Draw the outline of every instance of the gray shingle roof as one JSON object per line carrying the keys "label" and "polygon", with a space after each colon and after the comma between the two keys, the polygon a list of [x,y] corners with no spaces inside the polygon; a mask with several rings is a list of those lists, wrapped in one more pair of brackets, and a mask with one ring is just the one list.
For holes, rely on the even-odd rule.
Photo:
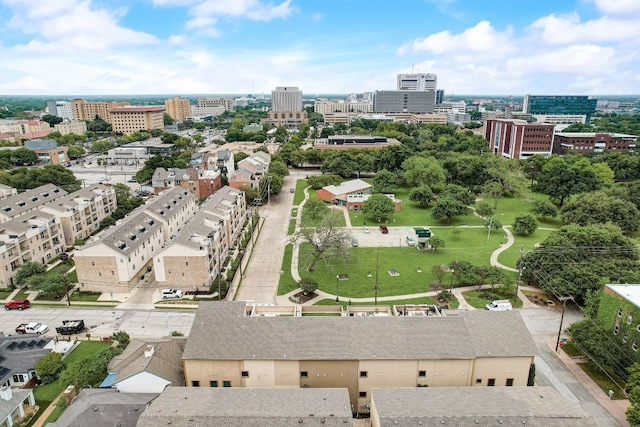
{"label": "gray shingle roof", "polygon": [[0,384],[2,384],[10,378],[14,373],[26,373],[34,369],[36,362],[42,357],[51,351],[43,347],[52,340],[39,336],[35,337],[11,336],[0,336]]}
{"label": "gray shingle roof", "polygon": [[140,393],[119,393],[113,389],[84,389],[54,424],[50,422],[46,427],[75,427],[124,426],[131,427],[136,426],[136,422],[144,410],[147,403],[153,399],[158,394]]}
{"label": "gray shingle roof", "polygon": [[[199,339],[189,339],[182,359],[222,360],[397,360],[472,359],[485,356],[500,357],[533,357],[536,353],[536,347],[518,311],[503,312],[469,311],[453,317],[245,317],[243,302],[209,302],[200,304],[195,317],[190,335]],[[210,343],[225,343],[222,345],[210,345]]]}
{"label": "gray shingle roof", "polygon": [[3,216],[14,217],[32,209],[68,194],[66,191],[52,184],[45,184],[45,185],[32,189],[26,191],[3,199],[2,206],[0,213]]}
{"label": "gray shingle roof", "polygon": [[[169,381],[174,385],[183,385],[184,379],[182,360],[182,350],[184,349],[185,339],[168,339],[153,341],[145,341],[134,339],[128,344],[126,349],[122,354],[115,357],[109,364],[109,372],[119,373],[114,382],[117,383],[137,374],[143,372],[148,372],[165,379]],[[148,344],[154,346],[153,355],[150,357],[145,357],[145,350]]]}
{"label": "gray shingle roof", "polygon": [[373,406],[380,418],[380,426],[437,426],[448,425],[460,426],[493,425],[514,426],[518,425],[590,427],[598,424],[577,404],[567,399],[551,387],[431,387],[429,388],[386,388],[372,389],[371,393]]}
{"label": "gray shingle roof", "polygon": [[190,387],[186,388],[170,387],[153,400],[138,421],[137,427],[152,427],[169,424],[175,427],[210,426],[238,427],[243,426],[348,426],[352,425],[352,415],[347,389],[313,388],[231,388]]}

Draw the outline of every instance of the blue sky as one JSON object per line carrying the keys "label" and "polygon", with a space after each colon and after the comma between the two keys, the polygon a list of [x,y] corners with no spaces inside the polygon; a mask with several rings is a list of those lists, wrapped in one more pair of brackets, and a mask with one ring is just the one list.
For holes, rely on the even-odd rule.
{"label": "blue sky", "polygon": [[640,0],[406,0],[399,2],[388,0],[54,0],[0,0],[0,95],[195,94],[251,94],[268,93],[277,86],[298,86],[305,94],[361,92],[396,88],[396,74],[411,71],[437,74],[439,88],[447,94],[504,95],[543,94],[623,95],[640,94]]}

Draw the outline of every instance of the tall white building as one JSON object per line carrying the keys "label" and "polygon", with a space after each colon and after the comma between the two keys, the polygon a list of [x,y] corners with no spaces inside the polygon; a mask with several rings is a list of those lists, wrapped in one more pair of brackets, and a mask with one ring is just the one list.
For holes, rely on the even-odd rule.
{"label": "tall white building", "polygon": [[302,91],[297,88],[299,87],[277,87],[272,93],[272,112],[297,112],[302,111]]}
{"label": "tall white building", "polygon": [[49,101],[47,104],[48,113],[52,115],[60,117],[69,121],[74,121],[74,118],[72,104],[70,101]]}
{"label": "tall white building", "polygon": [[431,90],[435,91],[437,86],[437,78],[435,74],[417,73],[413,74],[398,74],[397,79],[397,90],[429,91]]}

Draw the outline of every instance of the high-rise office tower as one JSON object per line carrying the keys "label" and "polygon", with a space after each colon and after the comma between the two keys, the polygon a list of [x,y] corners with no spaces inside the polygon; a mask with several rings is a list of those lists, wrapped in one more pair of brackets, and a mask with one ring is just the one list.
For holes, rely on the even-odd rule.
{"label": "high-rise office tower", "polygon": [[299,87],[277,87],[272,93],[272,112],[295,112],[302,111],[302,91],[297,88]]}
{"label": "high-rise office tower", "polygon": [[397,90],[429,91],[435,91],[437,86],[437,78],[435,74],[417,73],[413,74],[398,74],[397,79]]}

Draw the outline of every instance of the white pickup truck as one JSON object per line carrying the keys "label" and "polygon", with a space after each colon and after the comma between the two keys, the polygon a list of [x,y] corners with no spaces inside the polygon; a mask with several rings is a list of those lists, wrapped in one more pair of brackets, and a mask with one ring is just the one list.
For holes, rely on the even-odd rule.
{"label": "white pickup truck", "polygon": [[30,323],[24,323],[19,325],[15,330],[18,334],[36,334],[40,335],[46,333],[48,330],[48,326],[44,324],[37,322]]}

